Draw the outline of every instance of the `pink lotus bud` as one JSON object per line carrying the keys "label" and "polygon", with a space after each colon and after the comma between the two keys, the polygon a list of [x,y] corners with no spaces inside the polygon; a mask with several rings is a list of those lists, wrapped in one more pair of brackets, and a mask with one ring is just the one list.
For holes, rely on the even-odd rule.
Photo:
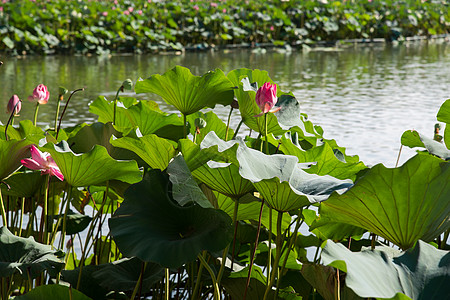
{"label": "pink lotus bud", "polygon": [[13,95],[10,99],[7,106],[7,113],[10,114],[11,114],[14,109],[15,109],[14,115],[18,115],[21,109],[21,101],[17,95]]}
{"label": "pink lotus bud", "polygon": [[103,14],[102,15],[106,17],[108,14],[108,13],[109,12],[105,11],[101,13]]}
{"label": "pink lotus bud", "polygon": [[217,3],[213,2],[212,1],[210,5],[212,6],[210,7],[216,7],[219,5]]}
{"label": "pink lotus bud", "polygon": [[194,5],[193,8],[193,9],[198,11],[199,9],[198,5]]}
{"label": "pink lotus bud", "polygon": [[32,102],[37,102],[40,104],[45,104],[47,103],[49,98],[49,94],[48,90],[46,86],[42,84],[39,84],[33,91],[33,95],[28,97],[28,100]]}
{"label": "pink lotus bud", "polygon": [[280,108],[274,109],[276,110],[271,110],[277,102],[277,95],[276,97],[277,89],[276,84],[272,84],[268,82],[266,82],[263,86],[259,88],[256,94],[256,102],[259,108],[261,109],[262,113],[257,116],[270,112],[275,112],[279,110]]}

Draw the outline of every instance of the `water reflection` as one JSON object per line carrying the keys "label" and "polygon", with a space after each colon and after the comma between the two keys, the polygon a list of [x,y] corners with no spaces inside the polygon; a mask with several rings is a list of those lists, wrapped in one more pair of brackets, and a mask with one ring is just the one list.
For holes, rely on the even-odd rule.
{"label": "water reflection", "polygon": [[[436,114],[440,105],[450,97],[450,63],[449,46],[444,43],[422,43],[394,47],[379,45],[369,47],[340,49],[324,49],[319,51],[282,53],[270,52],[263,54],[246,51],[225,51],[202,53],[188,53],[178,56],[155,56],[147,55],[137,56],[87,57],[83,56],[65,57],[34,57],[16,58],[2,57],[4,64],[0,69],[0,81],[3,87],[0,91],[0,105],[5,108],[9,98],[15,93],[22,99],[26,99],[36,85],[42,83],[48,85],[52,96],[49,104],[40,108],[39,125],[44,126],[51,123],[54,117],[56,94],[60,85],[71,90],[85,86],[87,90],[74,96],[64,124],[68,126],[81,122],[93,122],[97,117],[88,112],[87,104],[101,94],[111,99],[124,79],[130,78],[134,81],[139,77],[146,77],[156,73],[161,74],[175,65],[182,65],[190,68],[193,74],[200,75],[211,69],[220,68],[226,72],[241,67],[267,70],[274,81],[285,91],[292,91],[301,102],[301,107],[313,122],[324,127],[326,137],[334,138],[352,154],[358,154],[365,163],[372,164],[382,162],[392,167],[396,160],[400,137],[404,130],[415,129],[431,136]],[[33,105],[25,100],[20,118],[32,118],[34,110]],[[137,95],[142,99],[158,99],[151,95]],[[219,108],[218,112],[225,118],[228,110]],[[6,114],[0,114],[0,121],[5,122],[7,118]],[[410,153],[403,156],[403,162]],[[163,104],[164,109],[171,109]]]}

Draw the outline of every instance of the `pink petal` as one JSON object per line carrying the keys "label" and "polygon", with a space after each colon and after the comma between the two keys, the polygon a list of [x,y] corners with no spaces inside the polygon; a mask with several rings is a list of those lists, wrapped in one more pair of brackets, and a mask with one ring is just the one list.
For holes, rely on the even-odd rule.
{"label": "pink petal", "polygon": [[21,161],[22,165],[30,169],[35,170],[41,170],[42,168],[42,166],[35,161],[31,159],[27,158],[29,159],[22,159]]}
{"label": "pink petal", "polygon": [[41,170],[43,167],[44,169],[47,164],[47,155],[46,155],[39,150],[36,146],[32,145],[31,144],[30,150],[32,158],[35,162],[41,166]]}
{"label": "pink petal", "polygon": [[270,113],[274,113],[279,111],[281,108],[282,107],[275,107],[274,109],[270,111]]}
{"label": "pink petal", "polygon": [[50,171],[50,175],[52,175],[56,176],[59,180],[64,181],[64,177],[63,175],[58,168],[51,168]]}

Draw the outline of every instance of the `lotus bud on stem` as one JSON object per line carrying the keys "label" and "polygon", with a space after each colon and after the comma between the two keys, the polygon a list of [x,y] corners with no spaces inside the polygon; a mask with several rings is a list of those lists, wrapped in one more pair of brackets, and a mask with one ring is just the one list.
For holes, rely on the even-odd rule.
{"label": "lotus bud on stem", "polygon": [[130,79],[126,79],[119,88],[116,93],[114,101],[113,118],[113,124],[117,123],[116,122],[116,118],[117,102],[119,95],[120,92],[124,92],[124,90],[132,90],[133,84],[132,80]]}
{"label": "lotus bud on stem", "polygon": [[196,143],[196,138],[199,133],[200,135],[200,129],[202,129],[206,127],[207,122],[202,118],[196,118],[194,122],[194,124],[196,128],[195,130],[193,142]]}
{"label": "lotus bud on stem", "polygon": [[58,126],[56,132],[56,139],[58,139],[59,132],[61,127],[61,123],[64,115],[71,99],[72,97],[76,92],[83,91],[86,89],[84,87],[73,91],[70,95],[65,106],[60,118]]}
{"label": "lotus bud on stem", "polygon": [[41,104],[47,104],[47,103],[49,99],[49,92],[47,87],[43,84],[39,84],[33,91],[32,95],[27,98],[31,102],[36,102],[36,106],[34,116],[34,126],[38,125],[37,124],[37,117],[40,103]]}
{"label": "lotus bud on stem", "polygon": [[14,116],[17,116],[21,109],[21,101],[18,97],[17,95],[13,95],[9,101],[8,104],[7,109],[7,113],[10,113],[10,116],[6,124],[5,129],[5,139],[7,142],[8,138],[7,132],[9,124],[13,125]]}
{"label": "lotus bud on stem", "polygon": [[56,110],[55,119],[54,128],[55,132],[57,131],[58,115],[59,117],[60,104],[63,99],[64,95],[65,95],[69,92],[68,91],[67,89],[63,87],[59,87],[59,93],[57,102],[57,106]]}

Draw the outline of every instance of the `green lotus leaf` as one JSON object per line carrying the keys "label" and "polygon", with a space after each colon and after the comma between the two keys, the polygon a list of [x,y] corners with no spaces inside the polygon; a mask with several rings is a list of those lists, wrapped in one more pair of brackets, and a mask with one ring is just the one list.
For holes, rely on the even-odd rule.
{"label": "green lotus leaf", "polygon": [[[200,144],[206,135],[211,131],[215,132],[218,137],[225,140],[227,128],[225,123],[213,112],[207,112],[206,114],[199,112],[190,115],[187,119],[190,124],[194,124],[196,118],[201,118],[206,121],[206,126],[200,129],[196,136],[195,143]],[[228,139],[232,138],[234,134],[233,130],[229,128],[228,131]],[[191,134],[194,135],[196,131],[196,127],[191,125]]]}
{"label": "green lotus leaf", "polygon": [[[19,122],[18,129],[11,126],[8,127],[8,135],[9,139],[14,140],[20,140],[26,138],[34,143],[36,143],[45,136],[45,132],[39,127],[35,126],[31,120],[23,120]],[[2,132],[5,133],[5,126],[0,126]],[[1,134],[3,140],[3,133],[2,135]]]}
{"label": "green lotus leaf", "polygon": [[135,161],[119,161],[115,160],[109,156],[105,147],[97,145],[89,152],[82,154],[77,154],[73,153],[66,142],[63,141],[57,145],[48,144],[41,148],[49,152],[64,175],[64,180],[74,187],[79,187],[102,184],[109,180],[119,180],[130,184],[135,183],[141,180],[141,173]]}
{"label": "green lotus leaf", "polygon": [[227,163],[228,164],[218,163],[210,160],[208,163],[192,171],[192,175],[198,180],[204,183],[212,189],[235,199],[238,199],[245,194],[255,189],[250,181],[240,176],[239,171],[239,167],[235,165]]}
{"label": "green lotus leaf", "polygon": [[64,253],[60,251],[56,251],[51,248],[53,246],[41,244],[35,241],[33,237],[26,238],[18,237],[12,234],[5,226],[0,229],[0,277],[6,277],[15,274],[19,274],[23,279],[27,280],[29,275],[33,279],[37,278],[44,270],[47,271],[50,276],[56,276],[59,271],[64,267]]}
{"label": "green lotus leaf", "polygon": [[131,119],[132,123],[139,127],[139,129],[142,135],[154,134],[155,133],[162,128],[171,125],[177,127],[182,136],[183,133],[183,121],[177,114],[173,114],[167,115],[154,109],[152,102],[148,101],[140,101],[140,102],[132,106],[128,109],[128,113]]}
{"label": "green lotus leaf", "polygon": [[343,245],[329,240],[322,253],[322,259],[325,265],[330,265],[338,268],[347,273],[345,284],[361,297],[389,299],[395,297],[397,293],[401,293],[413,299],[425,299],[429,300],[440,299],[445,295],[450,295],[450,267],[449,252],[437,249],[431,245],[419,240],[415,246],[407,251],[400,254],[396,253],[394,249],[387,247],[377,247],[373,250],[364,250],[360,252],[352,252]]}
{"label": "green lotus leaf", "polygon": [[365,229],[355,226],[344,223],[335,222],[326,218],[322,216],[317,216],[315,211],[308,209],[303,209],[302,212],[306,224],[310,226],[309,231],[318,237],[319,239],[324,240],[331,239],[336,241],[340,241],[346,239],[350,237],[357,238],[361,237],[366,231]]}
{"label": "green lotus leaf", "polygon": [[194,179],[182,155],[178,155],[172,160],[168,166],[167,171],[169,175],[169,179],[172,184],[172,197],[179,205],[184,206],[189,203],[196,203],[204,208],[213,208],[213,205],[211,204]]}
{"label": "green lotus leaf", "polygon": [[0,140],[0,182],[6,178],[16,171],[17,169],[21,167],[21,160],[30,156],[29,145],[33,144],[33,142],[27,139],[23,140],[10,140],[6,141],[4,140]]}
{"label": "green lotus leaf", "polygon": [[22,300],[38,300],[59,299],[84,300],[93,300],[79,291],[73,288],[61,285],[52,284],[50,285],[45,285],[39,286],[24,295],[17,296],[13,299]]}
{"label": "green lotus leaf", "polygon": [[213,108],[216,104],[229,105],[233,100],[233,84],[227,79],[222,70],[218,69],[209,72],[200,77],[192,75],[189,69],[181,66],[176,66],[162,75],[157,74],[152,76],[147,79],[138,79],[135,88],[136,93],[154,93],[162,97],[166,103],[170,104],[176,107],[182,114],[187,115],[194,113],[205,107],[209,107]]}
{"label": "green lotus leaf", "polygon": [[188,139],[180,139],[179,142],[179,147],[178,147],[180,151],[183,155],[185,161],[189,169],[189,170],[193,171],[199,167],[203,165],[210,160],[221,160],[222,157],[215,148],[201,150],[199,146]]}
{"label": "green lotus leaf", "polygon": [[[98,115],[99,117],[98,121],[104,123],[113,122],[114,116],[114,101],[108,101],[104,96],[100,96],[92,102],[89,106],[89,112]],[[122,102],[119,101],[123,98],[119,98],[116,109],[116,114],[115,127],[121,129],[118,131],[122,131],[126,128],[131,128],[135,126],[131,121],[131,118],[128,111]]]}
{"label": "green lotus leaf", "polygon": [[[86,215],[81,214],[74,212],[70,209],[66,216],[66,229],[65,231],[67,235],[72,235],[80,232],[87,228],[87,227],[90,223],[92,219],[92,218]],[[58,231],[62,231],[63,223],[62,219],[58,228]],[[55,216],[55,218],[62,218],[65,216],[63,215],[57,215],[59,216]]]}
{"label": "green lotus leaf", "polygon": [[354,181],[358,172],[366,168],[365,164],[357,160],[347,161],[343,153],[337,149],[339,151],[340,159],[337,157],[335,152],[328,143],[324,143],[323,145],[314,147],[306,151],[302,150],[299,146],[294,144],[290,138],[283,137],[275,142],[280,144],[279,148],[285,155],[293,155],[297,157],[300,163],[311,162],[317,162],[307,170],[308,173],[312,173],[320,175],[329,175],[339,179],[350,179]]}
{"label": "green lotus leaf", "polygon": [[339,180],[330,176],[319,176],[315,174],[310,174],[302,170],[302,166],[296,157],[287,155],[266,155],[257,150],[251,149],[241,142],[236,154],[239,163],[239,172],[243,178],[250,180],[266,202],[273,208],[279,211],[291,211],[310,204],[325,200],[334,191],[342,191],[347,189],[352,183],[348,180]]}
{"label": "green lotus leaf", "polygon": [[[106,296],[110,291],[106,289],[101,286],[99,280],[93,277],[94,272],[101,269],[104,265],[85,265],[82,269],[82,274],[79,285],[78,290],[84,294],[96,300],[111,299],[106,297]],[[62,280],[71,284],[72,287],[76,287],[78,285],[78,281],[80,269],[78,268],[72,270],[68,270],[66,265],[66,270],[61,270]],[[70,264],[71,259],[70,257],[68,261]]]}
{"label": "green lotus leaf", "polygon": [[45,177],[38,172],[26,172],[24,173],[15,173],[10,176],[4,181],[6,184],[1,186],[1,191],[3,195],[6,195],[18,197],[33,197],[39,190],[43,186]]}
{"label": "green lotus leaf", "polygon": [[228,162],[238,165],[238,162],[236,158],[236,151],[240,143],[236,140],[225,141],[221,139],[217,136],[215,132],[209,132],[205,137],[200,146],[200,150],[204,151],[208,150],[216,154],[215,161]]}
{"label": "green lotus leaf", "polygon": [[[319,264],[303,263],[301,273],[303,280],[306,279],[322,297],[326,300],[333,300],[338,299],[336,284],[336,271],[333,267],[325,266]],[[355,294],[352,290],[345,286],[340,288],[340,299],[351,300],[362,300],[362,298]]]}
{"label": "green lotus leaf", "polygon": [[450,150],[447,149],[445,145],[437,141],[427,137],[423,135],[416,131],[405,131],[402,136],[402,144],[409,147],[422,147],[426,148],[428,152],[446,160],[450,160]]}
{"label": "green lotus leaf", "polygon": [[[239,203],[237,217],[237,221],[246,220],[258,220],[260,212],[261,204],[260,200],[249,193],[239,198]],[[234,213],[235,200],[218,192],[213,192],[216,198],[217,203],[219,208],[227,213],[232,218]],[[264,209],[263,213],[267,211]],[[263,219],[265,219],[264,214],[263,215]],[[268,220],[268,213],[267,218]]]}
{"label": "green lotus leaf", "polygon": [[419,239],[430,241],[450,227],[450,221],[448,217],[450,213],[450,187],[448,183],[450,179],[450,163],[444,162],[440,159],[424,153],[419,153],[399,168],[387,168],[380,164],[373,167],[343,195],[334,194],[326,201],[320,204],[320,215],[335,222],[349,224],[366,229],[394,243],[403,249],[411,248]]}
{"label": "green lotus leaf", "polygon": [[176,143],[170,141],[159,137],[153,134],[151,134],[136,139],[128,137],[124,137],[117,139],[112,139],[111,142],[112,146],[123,148],[132,151],[137,154],[140,158],[152,168],[162,170],[166,169],[168,165],[170,160],[175,156],[176,152],[175,147],[176,147]]}
{"label": "green lotus leaf", "polygon": [[[254,117],[262,112],[256,103],[255,98],[258,86],[262,86],[265,82],[269,82],[273,84],[273,82],[269,77],[267,71],[245,69],[244,67],[240,69],[236,69],[230,72],[227,76],[234,85],[238,87],[234,92],[239,104],[239,109],[241,114],[241,118],[248,127],[263,134],[265,127],[264,117]],[[274,114],[270,113],[267,116],[267,132],[276,135],[282,134],[286,130],[283,130],[278,122],[277,118]],[[281,91],[277,90],[277,95],[281,96]]]}
{"label": "green lotus leaf", "polygon": [[450,99],[447,99],[441,106],[438,112],[437,116],[437,120],[448,124],[450,123]]}
{"label": "green lotus leaf", "polygon": [[[104,288],[111,291],[133,291],[139,279],[144,262],[135,257],[133,258],[125,258],[108,264],[100,265],[102,267],[92,273],[92,277]],[[147,263],[142,279],[142,289],[141,291],[145,293],[149,291],[153,285],[164,277],[164,270],[160,265],[152,263]]]}
{"label": "green lotus leaf", "polygon": [[179,207],[169,197],[169,181],[166,175],[157,170],[150,170],[140,183],[132,185],[125,193],[125,199],[109,221],[109,226],[113,237],[122,253],[127,256],[135,256],[143,260],[158,263],[165,267],[176,268],[188,262],[193,261],[202,250],[213,251],[223,250],[229,243],[233,234],[231,218],[225,213],[219,210],[197,206]]}
{"label": "green lotus leaf", "polygon": [[[228,278],[224,278],[222,282],[226,292],[231,295],[232,299],[242,299],[245,291],[249,268],[247,267],[238,272],[233,272]],[[262,271],[258,266],[253,266],[249,286],[247,290],[247,299],[263,299],[264,297],[266,286],[266,282],[267,280]],[[273,299],[274,295],[274,291],[270,291],[268,295],[268,299]]]}
{"label": "green lotus leaf", "polygon": [[418,132],[414,130],[406,130],[402,135],[401,140],[401,144],[408,147],[413,148],[417,147],[421,147],[425,148],[425,146],[423,142],[421,141],[420,136]]}

